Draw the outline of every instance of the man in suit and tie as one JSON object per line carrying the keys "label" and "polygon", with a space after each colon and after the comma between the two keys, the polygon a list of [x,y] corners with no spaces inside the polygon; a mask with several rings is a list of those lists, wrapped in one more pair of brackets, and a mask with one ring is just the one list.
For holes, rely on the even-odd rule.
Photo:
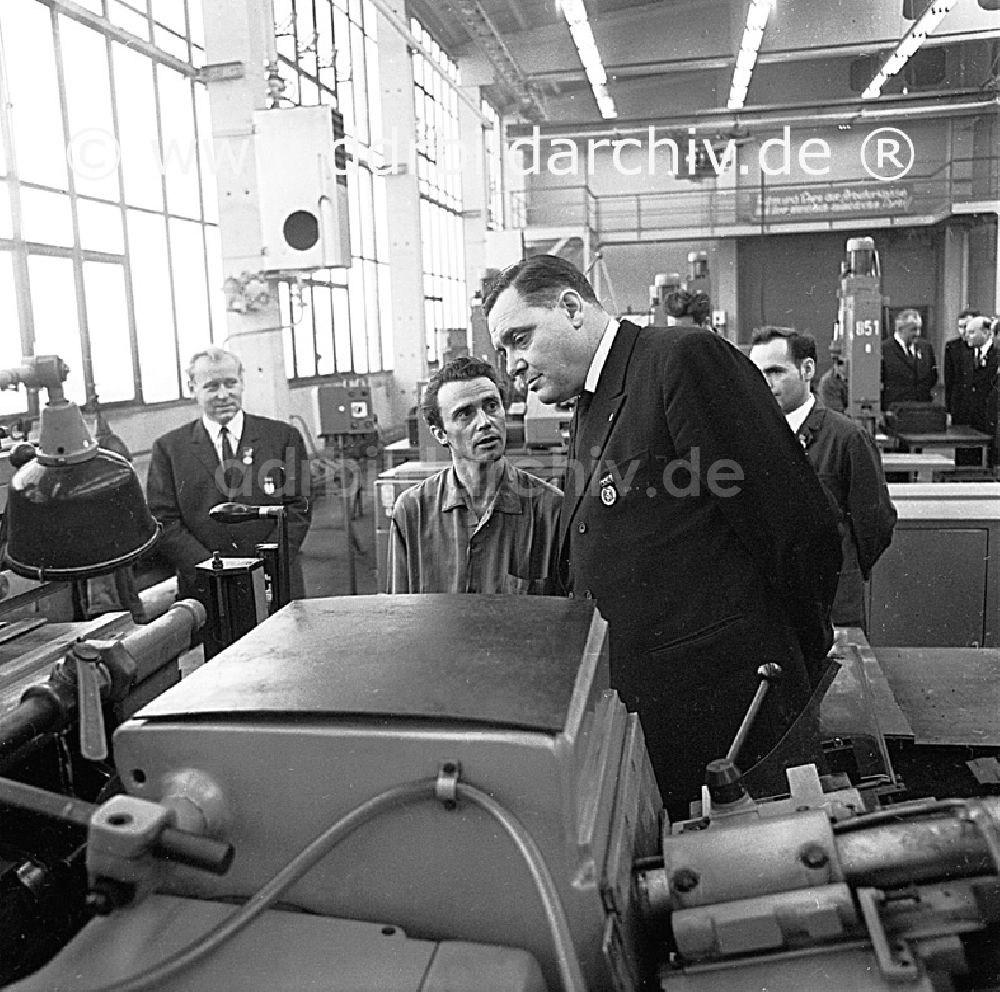
{"label": "man in suit and tie", "polygon": [[954,418],[954,408],[955,386],[961,369],[965,367],[968,348],[968,344],[966,340],[966,329],[969,319],[980,315],[978,310],[970,309],[963,309],[959,315],[957,322],[957,336],[947,341],[945,345],[944,362],[944,375],[945,403],[948,414]]}
{"label": "man in suit and tie", "polygon": [[790,328],[767,326],[754,330],[749,358],[761,371],[791,430],[795,433],[820,480],[839,512],[842,541],[843,562],[832,617],[836,625],[863,627],[867,632],[864,585],[878,559],[889,546],[897,518],[884,477],[881,459],[873,438],[862,425],[836,411],[820,406],[810,389],[818,360],[814,338]]}
{"label": "man in suit and tie", "polygon": [[[952,424],[966,426],[987,433],[993,438],[988,453],[990,467],[996,464],[997,403],[998,350],[990,317],[974,316],[968,319],[965,330],[965,347],[955,373],[951,398]],[[978,453],[970,450],[957,449],[956,463],[978,464]]]}
{"label": "man in suit and tie", "polygon": [[150,509],[163,528],[157,549],[178,572],[178,597],[195,596],[195,566],[218,551],[227,556],[254,557],[256,543],[277,541],[277,521],[271,518],[236,524],[219,523],[209,516],[210,508],[230,500],[253,505],[287,505],[290,560],[290,591],[293,598],[302,598],[304,591],[298,553],[310,525],[309,465],[301,434],[287,423],[245,413],[241,407],[244,385],[242,364],[237,355],[213,346],[194,355],[187,369],[189,387],[202,415],[154,441],[147,483],[147,498]]}
{"label": "man in suit and tie", "polygon": [[775,661],[784,677],[770,688],[747,741],[735,760],[758,795],[785,791],[784,764],[817,758],[814,709],[829,673],[826,655],[832,643],[830,616],[841,558],[837,519],[800,445],[788,429],[760,374],[743,354],[718,335],[693,327],[645,328],[609,317],[581,272],[561,258],[545,255],[525,259],[501,273],[484,303],[493,344],[505,353],[509,369],[547,404],[580,397],[560,522],[561,576],[571,595],[594,600],[609,625],[611,681],[628,707],[639,713],[658,784],[672,818],[685,814],[688,801],[697,798],[707,762],[726,754],[757,689],[759,665]]}
{"label": "man in suit and tie", "polygon": [[909,401],[931,402],[931,392],[937,381],[938,372],[933,348],[929,342],[921,338],[922,318],[915,309],[905,308],[896,315],[894,337],[883,344],[881,378],[882,386],[882,410],[890,410],[894,404]]}

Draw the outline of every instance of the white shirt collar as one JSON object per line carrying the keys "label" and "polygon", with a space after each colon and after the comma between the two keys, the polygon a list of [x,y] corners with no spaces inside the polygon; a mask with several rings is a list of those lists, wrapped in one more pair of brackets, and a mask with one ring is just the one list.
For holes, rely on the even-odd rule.
{"label": "white shirt collar", "polygon": [[586,377],[583,389],[592,393],[596,391],[599,380],[619,327],[619,322],[610,316],[601,340],[595,353]]}
{"label": "white shirt collar", "polygon": [[[902,349],[909,354],[910,352],[910,347],[906,340],[901,337],[898,333],[894,333],[894,338],[899,344]],[[913,343],[914,349],[916,346],[916,339]]]}
{"label": "white shirt collar", "polygon": [[793,432],[797,434],[799,430],[811,411],[815,404],[815,396],[810,392],[806,400],[797,408],[786,415],[786,421]]}
{"label": "white shirt collar", "polygon": [[[225,426],[227,427],[233,448],[238,450],[244,427],[244,415],[241,409]],[[222,425],[203,415],[202,421],[214,445],[219,449],[219,436]]]}
{"label": "white shirt collar", "polygon": [[978,351],[981,356],[986,356],[993,342],[993,338],[991,336],[987,336],[985,342],[979,347]]}

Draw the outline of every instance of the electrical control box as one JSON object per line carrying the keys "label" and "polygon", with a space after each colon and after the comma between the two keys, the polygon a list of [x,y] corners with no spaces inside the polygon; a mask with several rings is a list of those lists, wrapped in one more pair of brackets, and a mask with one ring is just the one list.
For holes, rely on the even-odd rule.
{"label": "electrical control box", "polygon": [[266,271],[299,271],[330,267],[348,267],[351,263],[348,192],[342,116],[329,106],[314,106],[254,112],[254,150],[257,173],[261,227],[261,270]]}
{"label": "electrical control box", "polygon": [[316,397],[319,429],[320,436],[357,435],[374,434],[375,427],[370,388],[366,385],[350,385],[333,384],[317,387]]}

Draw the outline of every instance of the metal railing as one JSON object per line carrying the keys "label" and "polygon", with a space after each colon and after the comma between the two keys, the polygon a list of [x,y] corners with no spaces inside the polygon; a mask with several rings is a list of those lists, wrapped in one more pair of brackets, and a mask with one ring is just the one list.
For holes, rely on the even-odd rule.
{"label": "metal railing", "polygon": [[955,159],[926,175],[908,175],[895,181],[880,181],[873,178],[805,183],[784,183],[768,181],[763,184],[720,188],[712,176],[692,185],[689,190],[594,195],[588,185],[534,185],[511,196],[510,222],[514,227],[590,228],[600,240],[610,237],[641,239],[645,235],[696,230],[703,234],[721,234],[750,227],[761,231],[778,224],[811,224],[890,217],[905,224],[905,218],[946,217],[955,205],[966,203],[996,203],[1000,198],[1000,156]]}

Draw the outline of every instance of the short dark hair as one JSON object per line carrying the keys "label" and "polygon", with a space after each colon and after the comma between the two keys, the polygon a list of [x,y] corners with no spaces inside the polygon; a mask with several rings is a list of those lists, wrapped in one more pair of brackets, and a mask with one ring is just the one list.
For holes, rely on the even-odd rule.
{"label": "short dark hair", "polygon": [[685,290],[680,290],[668,294],[664,302],[665,308],[668,315],[675,318],[690,317],[698,324],[704,324],[711,312],[711,304],[708,295],[702,292],[692,292]]}
{"label": "short dark hair", "polygon": [[531,305],[546,305],[554,303],[561,291],[568,288],[578,293],[584,301],[592,303],[599,302],[589,281],[577,267],[559,256],[544,254],[528,257],[504,269],[490,285],[483,306],[484,315],[489,315],[499,295],[511,286]]}
{"label": "short dark hair", "polygon": [[506,385],[495,366],[483,360],[467,356],[461,356],[447,363],[431,376],[424,391],[421,403],[421,412],[428,425],[432,427],[443,427],[443,422],[438,401],[438,394],[441,386],[448,382],[466,381],[479,378],[487,378],[497,386],[502,401],[506,403]]}
{"label": "short dark hair", "polygon": [[783,327],[772,325],[767,325],[754,329],[751,345],[764,344],[780,337],[788,342],[788,354],[796,366],[800,366],[807,357],[817,362],[817,353],[815,340],[811,335],[799,332],[793,327]]}
{"label": "short dark hair", "polygon": [[959,320],[969,317],[977,317],[982,315],[978,309],[967,308],[962,310],[958,316]]}

